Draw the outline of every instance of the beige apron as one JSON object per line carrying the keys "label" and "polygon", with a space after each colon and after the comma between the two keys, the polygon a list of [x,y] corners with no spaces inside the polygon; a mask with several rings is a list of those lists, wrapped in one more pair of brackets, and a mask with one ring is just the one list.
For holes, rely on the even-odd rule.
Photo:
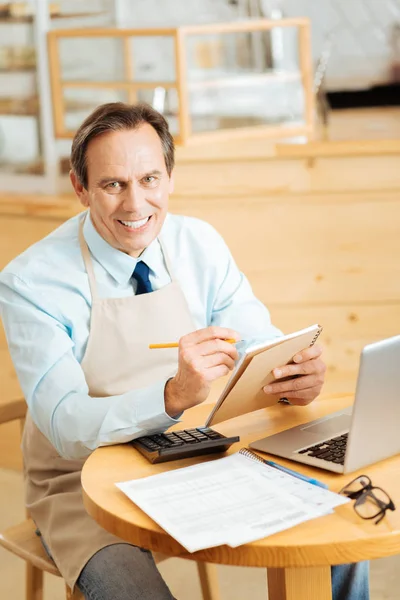
{"label": "beige apron", "polygon": [[[149,343],[178,340],[182,336],[195,329],[185,297],[174,277],[167,253],[160,239],[161,248],[172,282],[161,289],[150,293],[122,298],[102,299],[98,297],[91,256],[83,236],[83,221],[81,221],[79,235],[82,253],[89,280],[92,299],[90,334],[85,354],[81,364],[92,397],[102,397],[122,394],[134,389],[145,387],[176,373],[178,356],[177,349],[148,350]],[[98,550],[110,544],[121,543],[120,539],[103,530],[86,512],[82,501],[81,484],[81,470],[85,460],[67,460],[60,457],[54,447],[38,429],[28,413],[22,444],[24,458],[27,492],[27,506],[43,537],[59,570],[69,586],[73,587],[83,567]]]}

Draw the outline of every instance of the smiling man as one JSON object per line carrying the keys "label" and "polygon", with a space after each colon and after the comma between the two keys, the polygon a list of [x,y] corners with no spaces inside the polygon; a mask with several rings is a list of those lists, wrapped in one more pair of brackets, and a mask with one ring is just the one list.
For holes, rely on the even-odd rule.
{"label": "smiling man", "polygon": [[[150,123],[144,122],[138,127],[113,131],[109,122],[105,124],[107,135],[102,134],[102,126],[91,131],[90,143],[87,139],[87,130],[83,126],[76,136],[72,150],[72,165],[71,178],[72,184],[83,205],[90,209],[91,220],[96,230],[109,245],[133,257],[138,257],[157,237],[164,223],[167,214],[169,194],[173,191],[173,141],[166,136],[162,144],[158,133]],[[127,122],[130,115],[126,115]]]}
{"label": "smiling man", "polygon": [[[114,103],[100,106],[83,122],[73,141],[71,157],[71,182],[86,212],[70,220],[11,262],[0,275],[0,304],[9,347],[29,409],[23,440],[28,508],[42,535],[42,540],[69,586],[78,585],[85,597],[106,600],[166,600],[172,597],[149,552],[127,544],[106,532],[87,515],[82,502],[80,475],[84,459],[97,447],[121,442],[168,429],[184,410],[206,400],[213,381],[233,370],[238,350],[225,339],[273,338],[281,333],[271,325],[268,309],[254,297],[247,279],[241,274],[223,240],[210,225],[195,219],[167,214],[169,195],[173,189],[174,145],[165,119],[148,106]],[[281,369],[280,377],[297,374],[297,379],[273,383],[271,392],[287,397],[293,403],[306,404],[316,398],[321,389],[325,370],[319,347],[304,349],[295,364]],[[366,566],[333,568],[333,587],[335,600],[367,600]],[[150,351],[149,343],[179,340],[179,350]]]}

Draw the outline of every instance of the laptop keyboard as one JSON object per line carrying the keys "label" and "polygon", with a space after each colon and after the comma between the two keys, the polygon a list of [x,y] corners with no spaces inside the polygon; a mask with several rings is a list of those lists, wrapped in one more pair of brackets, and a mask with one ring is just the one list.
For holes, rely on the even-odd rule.
{"label": "laptop keyboard", "polygon": [[301,450],[297,453],[324,460],[337,464],[344,465],[344,461],[348,436],[348,432],[344,434]]}

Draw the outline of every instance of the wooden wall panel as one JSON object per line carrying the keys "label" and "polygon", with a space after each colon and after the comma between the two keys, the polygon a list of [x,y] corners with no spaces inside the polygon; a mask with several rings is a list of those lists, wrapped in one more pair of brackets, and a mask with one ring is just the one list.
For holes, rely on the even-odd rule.
{"label": "wooden wall panel", "polygon": [[251,160],[235,159],[223,161],[197,162],[186,162],[178,164],[175,174],[175,189],[177,194],[187,198],[201,195],[205,197],[232,197],[243,196],[248,198],[269,193],[289,193],[331,192],[400,190],[399,154],[391,156],[361,156],[321,158],[301,158],[297,159],[261,158]]}
{"label": "wooden wall panel", "polygon": [[[4,268],[6,264],[32,244],[49,233],[60,224],[59,220],[36,219],[28,217],[3,216],[0,219],[0,268]],[[0,403],[22,394],[8,350],[3,328],[0,324]],[[21,468],[22,464],[20,446],[19,424],[15,422],[0,426],[0,466],[12,468]]]}
{"label": "wooden wall panel", "polygon": [[249,202],[244,199],[217,199],[210,203],[196,200],[184,207],[180,201],[174,201],[170,204],[174,212],[181,212],[207,220],[222,234],[239,265],[250,280],[258,297],[267,304],[281,303],[295,305],[313,303],[338,303],[363,302],[366,298],[370,302],[400,300],[400,195],[397,201],[336,203],[327,201],[319,204],[305,203],[288,204],[277,201],[273,204],[265,203],[260,198]]}
{"label": "wooden wall panel", "polygon": [[374,189],[381,190],[400,189],[399,154],[392,156],[382,156],[376,155],[369,157],[354,156],[350,157],[345,156],[334,158],[318,158],[313,161],[309,162],[310,186],[310,191],[322,191],[329,190],[339,192],[360,189],[369,190]]}
{"label": "wooden wall panel", "polygon": [[187,198],[195,196],[216,197],[220,196],[227,197],[243,196],[251,198],[260,194],[264,194],[268,191],[272,193],[281,193],[297,191],[304,191],[310,188],[310,179],[305,160],[255,160],[249,161],[234,160],[225,162],[217,161],[205,164],[191,163],[182,163],[177,166],[175,172],[175,193]]}
{"label": "wooden wall panel", "polygon": [[60,225],[62,221],[58,219],[36,219],[33,217],[24,216],[4,215],[0,214],[0,267],[1,269],[16,256],[40,239],[44,237]]}
{"label": "wooden wall panel", "polygon": [[365,345],[384,338],[400,334],[400,301],[395,303],[370,304],[320,305],[300,306],[296,308],[282,305],[269,305],[272,322],[286,333],[317,323],[323,326],[323,331],[319,339],[318,343],[322,345],[324,352],[324,359],[328,367],[324,389],[324,393],[351,393],[355,391],[356,380],[361,350]]}

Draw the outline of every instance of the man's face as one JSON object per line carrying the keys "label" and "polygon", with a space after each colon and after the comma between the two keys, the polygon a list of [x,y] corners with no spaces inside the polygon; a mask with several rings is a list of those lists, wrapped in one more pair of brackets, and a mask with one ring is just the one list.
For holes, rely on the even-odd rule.
{"label": "man's face", "polygon": [[169,177],[167,172],[160,138],[155,130],[147,123],[134,130],[125,130],[105,133],[93,139],[88,145],[86,156],[87,164],[88,184],[86,189],[78,182],[75,174],[71,171],[71,182],[82,204],[90,209],[91,218],[94,226],[98,232],[111,246],[134,257],[138,257],[141,253],[159,234],[167,213],[169,195],[173,190],[173,179]]}

